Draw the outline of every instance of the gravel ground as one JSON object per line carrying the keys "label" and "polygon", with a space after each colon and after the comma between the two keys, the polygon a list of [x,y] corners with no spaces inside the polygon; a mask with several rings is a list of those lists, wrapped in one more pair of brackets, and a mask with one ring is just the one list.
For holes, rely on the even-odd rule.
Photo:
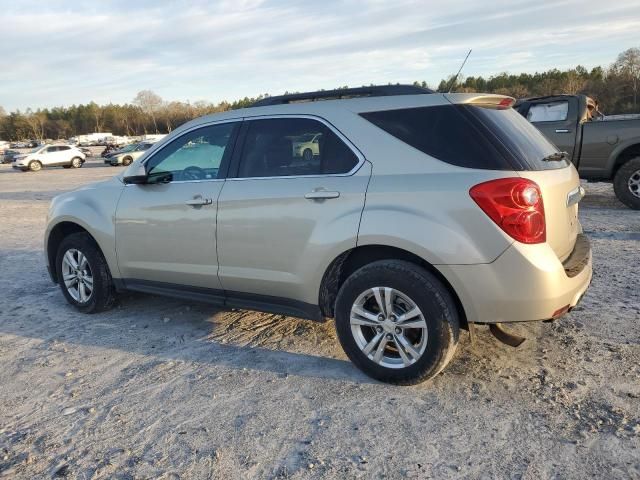
{"label": "gravel ground", "polygon": [[331,323],[321,324],[280,316],[243,311],[219,311],[215,307],[138,294],[124,295],[115,310],[91,317],[74,312],[47,276],[41,249],[48,201],[56,194],[119,172],[95,159],[79,170],[49,169],[35,174],[17,172],[0,165],[0,279],[3,285],[0,307],[0,474],[9,478],[368,478],[640,478],[640,269],[640,215],[619,205],[609,184],[585,184],[588,192],[581,209],[582,224],[593,240],[595,272],[592,286],[578,309],[555,323],[515,327],[529,339],[517,350],[499,343],[482,327],[473,346],[465,333],[450,366],[433,381],[414,387],[394,387],[372,381],[353,367],[341,351]]}

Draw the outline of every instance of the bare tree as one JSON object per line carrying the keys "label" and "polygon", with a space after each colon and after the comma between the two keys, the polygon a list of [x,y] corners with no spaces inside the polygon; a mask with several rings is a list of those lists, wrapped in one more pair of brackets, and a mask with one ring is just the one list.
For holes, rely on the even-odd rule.
{"label": "bare tree", "polygon": [[26,113],[25,119],[30,129],[33,134],[34,139],[42,141],[44,138],[44,126],[47,119],[46,114],[40,111],[34,112],[32,110],[28,109]]}
{"label": "bare tree", "polygon": [[139,106],[145,114],[149,115],[153,121],[155,132],[158,133],[158,129],[156,119],[157,111],[163,106],[163,102],[162,98],[151,90],[144,90],[139,92],[134,99],[133,103]]}
{"label": "bare tree", "polygon": [[3,117],[7,115],[6,112],[6,111],[1,105],[0,108],[0,117]]}
{"label": "bare tree", "polygon": [[630,80],[633,93],[633,101],[634,109],[637,108],[638,90],[640,86],[640,48],[630,48],[620,54],[612,67],[613,70]]}

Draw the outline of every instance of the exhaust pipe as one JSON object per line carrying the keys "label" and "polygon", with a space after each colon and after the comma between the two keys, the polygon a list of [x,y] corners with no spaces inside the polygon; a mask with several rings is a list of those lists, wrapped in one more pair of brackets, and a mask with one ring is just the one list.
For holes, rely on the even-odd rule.
{"label": "exhaust pipe", "polygon": [[496,339],[505,344],[515,348],[520,346],[527,338],[510,333],[504,329],[501,323],[493,323],[489,325],[490,331]]}

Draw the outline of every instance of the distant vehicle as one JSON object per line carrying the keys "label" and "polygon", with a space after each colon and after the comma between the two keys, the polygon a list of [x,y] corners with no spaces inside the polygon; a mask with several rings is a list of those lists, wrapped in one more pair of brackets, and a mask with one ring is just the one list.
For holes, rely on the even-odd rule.
{"label": "distant vehicle", "polygon": [[88,134],[79,135],[70,139],[73,142],[85,147],[90,146],[95,146],[106,145],[109,138],[113,137],[112,133],[104,132],[96,132]]}
{"label": "distant vehicle", "polygon": [[24,171],[40,171],[43,167],[58,166],[62,166],[65,168],[81,168],[85,161],[85,154],[75,147],[67,145],[45,145],[34,148],[31,152],[24,154],[19,154],[13,158],[12,167]]}
{"label": "distant vehicle", "polygon": [[167,136],[167,134],[146,134],[141,136],[141,141],[152,143],[160,140]]}
{"label": "distant vehicle", "polygon": [[10,148],[10,142],[4,141],[0,141],[0,151],[3,151]]}
{"label": "distant vehicle", "polygon": [[153,144],[149,142],[143,142],[129,145],[105,158],[104,163],[114,166],[122,165],[124,166],[128,166],[143,155]]}
{"label": "distant vehicle", "polygon": [[18,149],[23,148],[30,148],[30,143],[22,141],[17,141],[19,142],[13,142],[10,144],[10,148],[14,148]]}
{"label": "distant vehicle", "polygon": [[311,133],[292,139],[293,149],[293,153],[295,157],[302,157],[306,161],[311,161],[313,157],[319,155],[319,144],[322,134],[315,134]]}
{"label": "distant vehicle", "polygon": [[2,159],[2,163],[12,163],[15,157],[22,154],[22,153],[16,150],[5,150]]}
{"label": "distant vehicle", "polygon": [[632,209],[640,210],[640,115],[619,115],[605,116],[598,111],[596,102],[587,95],[557,95],[523,99],[517,102],[515,108],[534,125],[571,160],[578,170],[581,177],[590,180],[598,180],[613,181],[614,190],[618,199]]}

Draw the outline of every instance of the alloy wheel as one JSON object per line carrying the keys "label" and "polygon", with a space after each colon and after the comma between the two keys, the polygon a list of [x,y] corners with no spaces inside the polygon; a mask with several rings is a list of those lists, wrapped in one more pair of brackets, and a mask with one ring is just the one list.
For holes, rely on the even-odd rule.
{"label": "alloy wheel", "polygon": [[405,368],[414,364],[421,358],[426,349],[428,337],[427,323],[422,312],[415,302],[405,294],[395,289],[387,287],[374,287],[360,294],[351,308],[350,321],[352,335],[361,351],[372,361],[383,367],[396,369]]}
{"label": "alloy wheel", "polygon": [[91,297],[93,290],[93,278],[90,266],[87,257],[80,250],[74,249],[70,249],[65,252],[62,262],[62,278],[68,293],[74,300],[80,303],[87,303]]}
{"label": "alloy wheel", "polygon": [[638,170],[635,172],[629,177],[628,184],[629,191],[635,196],[640,198],[640,170]]}

